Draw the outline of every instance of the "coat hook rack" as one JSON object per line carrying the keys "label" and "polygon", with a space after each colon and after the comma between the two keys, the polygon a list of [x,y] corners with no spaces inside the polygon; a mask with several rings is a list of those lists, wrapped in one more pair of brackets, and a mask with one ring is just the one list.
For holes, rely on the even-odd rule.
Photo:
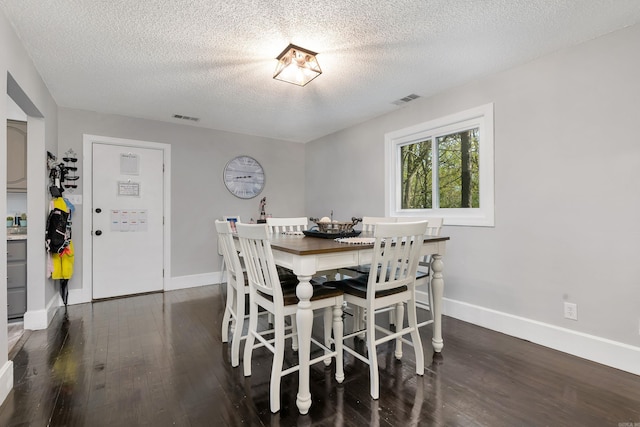
{"label": "coat hook rack", "polygon": [[80,178],[77,174],[77,168],[76,164],[77,160],[77,154],[71,148],[65,152],[63,159],[64,163],[64,167],[67,172],[65,175],[63,184],[64,188],[69,190],[72,194],[77,187],[76,181]]}
{"label": "coat hook rack", "polygon": [[53,197],[61,197],[63,191],[67,190],[72,194],[77,187],[77,182],[80,177],[77,173],[77,155],[74,150],[70,148],[63,155],[62,162],[57,162],[57,157],[50,152],[47,152],[47,166],[49,170],[50,186],[50,192]]}

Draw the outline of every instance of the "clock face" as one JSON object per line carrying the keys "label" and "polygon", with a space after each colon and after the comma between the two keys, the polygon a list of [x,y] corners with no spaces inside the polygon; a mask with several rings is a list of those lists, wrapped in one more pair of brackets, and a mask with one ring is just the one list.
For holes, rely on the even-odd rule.
{"label": "clock face", "polygon": [[259,162],[253,158],[248,156],[238,156],[228,162],[224,170],[223,180],[228,190],[237,197],[244,199],[249,199],[255,197],[263,190],[265,182],[265,177],[263,169]]}

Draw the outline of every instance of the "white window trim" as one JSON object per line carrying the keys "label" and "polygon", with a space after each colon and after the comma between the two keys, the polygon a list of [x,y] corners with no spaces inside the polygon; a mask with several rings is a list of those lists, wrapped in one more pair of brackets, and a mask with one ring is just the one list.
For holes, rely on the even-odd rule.
{"label": "white window trim", "polygon": [[[385,134],[385,215],[392,217],[422,216],[443,217],[445,225],[476,226],[484,226],[491,227],[495,226],[494,209],[494,131],[493,102],[478,107]],[[479,125],[480,141],[479,154],[480,208],[440,209],[400,209],[400,181],[396,178],[399,174],[401,163],[399,146],[412,142],[418,142],[436,135],[454,132],[460,130],[461,126],[468,128],[471,123]]]}

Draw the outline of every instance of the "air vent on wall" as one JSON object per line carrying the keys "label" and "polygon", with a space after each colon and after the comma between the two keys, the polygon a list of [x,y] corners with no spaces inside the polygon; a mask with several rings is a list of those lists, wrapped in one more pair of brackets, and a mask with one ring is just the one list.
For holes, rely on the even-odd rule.
{"label": "air vent on wall", "polygon": [[173,117],[174,118],[184,120],[192,121],[196,122],[199,121],[199,118],[182,115],[178,114],[174,114]]}
{"label": "air vent on wall", "polygon": [[398,100],[391,102],[395,105],[402,105],[407,103],[420,97],[419,95],[414,94],[410,94]]}

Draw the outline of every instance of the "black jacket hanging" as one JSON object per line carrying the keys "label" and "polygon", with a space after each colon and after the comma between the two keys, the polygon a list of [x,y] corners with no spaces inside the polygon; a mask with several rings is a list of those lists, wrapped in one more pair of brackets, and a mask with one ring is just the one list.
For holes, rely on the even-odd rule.
{"label": "black jacket hanging", "polygon": [[46,241],[47,248],[50,253],[60,253],[69,245],[70,237],[67,233],[67,223],[69,214],[59,208],[55,208],[50,211],[47,222]]}

